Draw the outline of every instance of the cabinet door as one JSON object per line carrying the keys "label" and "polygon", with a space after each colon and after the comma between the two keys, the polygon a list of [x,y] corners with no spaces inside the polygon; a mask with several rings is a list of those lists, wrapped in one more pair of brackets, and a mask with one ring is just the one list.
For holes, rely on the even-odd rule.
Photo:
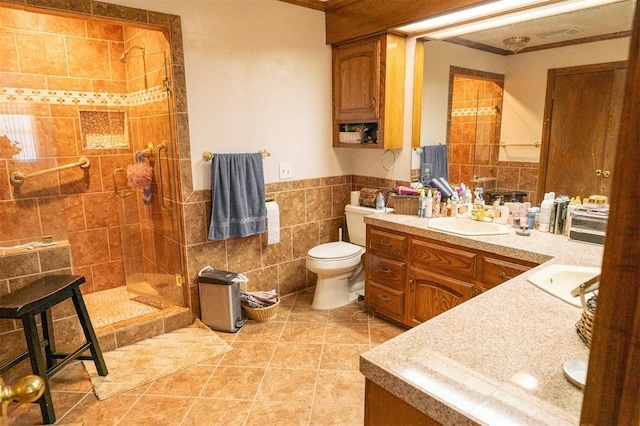
{"label": "cabinet door", "polygon": [[367,225],[367,230],[368,234],[367,239],[367,250],[371,253],[398,260],[404,261],[407,251],[407,237],[401,234],[397,234],[390,231],[384,231],[372,228]]}
{"label": "cabinet door", "polygon": [[381,54],[381,40],[379,36],[375,38],[351,43],[333,48],[333,88],[334,118],[339,121],[358,121],[377,120],[379,115],[380,72]]}
{"label": "cabinet door", "polygon": [[410,270],[408,304],[409,326],[416,326],[472,298],[475,292],[474,285],[436,274],[413,267]]}
{"label": "cabinet door", "polygon": [[482,261],[482,269],[481,280],[482,286],[480,289],[481,292],[488,290],[511,279],[522,273],[527,271],[536,265],[530,262],[520,264],[499,259],[485,256]]}

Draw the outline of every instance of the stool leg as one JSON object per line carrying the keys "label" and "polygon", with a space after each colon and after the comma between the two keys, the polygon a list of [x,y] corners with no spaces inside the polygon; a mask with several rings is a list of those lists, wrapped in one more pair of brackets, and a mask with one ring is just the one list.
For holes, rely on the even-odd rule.
{"label": "stool leg", "polygon": [[108,372],[106,365],[104,361],[100,347],[83,300],[82,294],[77,286],[72,289],[73,293],[72,299],[86,339],[89,344],[91,342],[90,349],[95,366],[97,371],[100,376],[106,376]]}
{"label": "stool leg", "polygon": [[40,376],[45,381],[45,389],[43,395],[38,401],[41,411],[44,424],[54,424],[56,420],[50,389],[45,360],[43,357],[38,333],[35,321],[35,317],[30,314],[22,318],[23,326],[31,363],[33,374]]}
{"label": "stool leg", "polygon": [[52,368],[56,365],[57,361],[53,358],[53,353],[55,353],[55,339],[52,321],[51,311],[45,309],[41,314],[43,337],[46,342],[45,348],[45,352],[47,367],[48,370]]}

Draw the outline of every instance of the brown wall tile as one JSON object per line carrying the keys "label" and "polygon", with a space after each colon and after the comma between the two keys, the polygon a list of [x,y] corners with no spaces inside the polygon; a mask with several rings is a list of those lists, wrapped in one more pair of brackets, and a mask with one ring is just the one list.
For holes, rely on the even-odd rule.
{"label": "brown wall tile", "polygon": [[37,252],[29,252],[25,253],[22,253],[11,255],[0,256],[0,277],[7,278],[11,278],[28,275],[35,274],[40,272],[40,266]]}
{"label": "brown wall tile", "polygon": [[316,221],[315,223],[308,223],[292,227],[293,251],[293,255],[294,259],[308,256],[307,252],[313,247],[317,245],[319,240],[319,225]]}
{"label": "brown wall tile", "polygon": [[229,270],[233,272],[237,272],[254,270],[262,267],[261,260],[261,241],[260,234],[243,238],[227,239],[227,262],[229,266]]}
{"label": "brown wall tile", "polygon": [[265,267],[292,260],[292,238],[291,227],[286,228],[281,228],[280,233],[280,242],[276,244],[267,245],[267,233],[263,233],[261,236],[262,250],[262,263]]}

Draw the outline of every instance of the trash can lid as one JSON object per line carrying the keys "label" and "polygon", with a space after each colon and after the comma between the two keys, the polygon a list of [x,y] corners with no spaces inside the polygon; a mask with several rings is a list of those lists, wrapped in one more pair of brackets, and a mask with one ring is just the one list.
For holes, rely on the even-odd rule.
{"label": "trash can lid", "polygon": [[198,276],[200,283],[213,284],[225,285],[229,285],[236,284],[234,279],[238,278],[238,274],[233,272],[226,271],[220,270],[208,270],[204,271],[201,271]]}

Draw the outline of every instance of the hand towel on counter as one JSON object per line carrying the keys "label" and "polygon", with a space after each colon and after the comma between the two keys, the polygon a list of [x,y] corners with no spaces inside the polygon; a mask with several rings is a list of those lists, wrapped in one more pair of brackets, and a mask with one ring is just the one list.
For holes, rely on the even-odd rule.
{"label": "hand towel on counter", "polygon": [[259,153],[235,154],[219,154],[215,153],[212,162],[212,207],[211,220],[208,236],[209,240],[225,240],[229,238],[242,237],[263,233],[265,229],[266,210],[263,165],[263,156]]}
{"label": "hand towel on counter", "polygon": [[[429,145],[422,147],[421,160],[421,182],[426,185],[432,178],[443,178],[448,180],[448,145]],[[430,171],[431,176],[427,178],[423,176],[426,163],[427,164],[431,164]]]}
{"label": "hand towel on counter", "polygon": [[279,207],[276,201],[271,201],[266,203],[267,215],[267,245],[275,244],[280,242],[280,218]]}

